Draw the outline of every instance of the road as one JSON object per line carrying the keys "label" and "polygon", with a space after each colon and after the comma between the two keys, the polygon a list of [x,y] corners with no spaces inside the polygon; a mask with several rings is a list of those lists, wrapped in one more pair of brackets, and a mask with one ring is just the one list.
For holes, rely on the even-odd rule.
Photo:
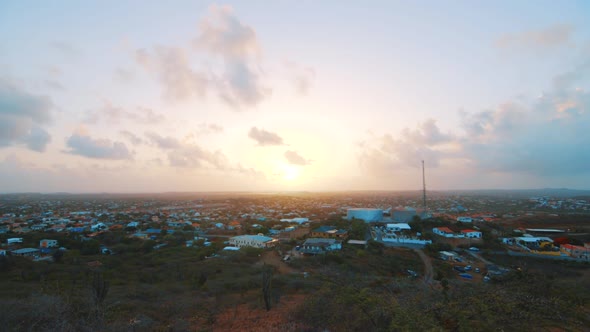
{"label": "road", "polygon": [[431,260],[421,249],[414,249],[414,250],[419,256],[422,260],[425,266],[424,273],[424,282],[428,284],[431,284],[433,279],[433,268]]}
{"label": "road", "polygon": [[468,250],[464,251],[466,252],[473,257],[478,260],[482,262],[487,265],[491,265],[495,264],[487,260],[475,252]]}

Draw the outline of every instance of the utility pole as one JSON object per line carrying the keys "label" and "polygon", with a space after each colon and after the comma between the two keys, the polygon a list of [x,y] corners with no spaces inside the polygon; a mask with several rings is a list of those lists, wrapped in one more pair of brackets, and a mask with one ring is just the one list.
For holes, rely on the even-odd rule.
{"label": "utility pole", "polygon": [[422,166],[423,184],[423,207],[426,212],[426,190],[425,177],[424,160],[422,160]]}

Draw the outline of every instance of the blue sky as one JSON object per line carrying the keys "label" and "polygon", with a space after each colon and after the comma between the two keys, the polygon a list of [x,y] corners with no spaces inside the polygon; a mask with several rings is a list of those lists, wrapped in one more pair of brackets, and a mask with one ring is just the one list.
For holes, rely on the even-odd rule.
{"label": "blue sky", "polygon": [[243,1],[216,3],[188,1],[152,2],[136,1],[54,2],[3,1],[0,7],[0,192],[38,191],[107,192],[234,190],[396,190],[421,188],[420,159],[426,161],[430,189],[529,188],[552,187],[588,188],[590,181],[590,113],[590,3],[583,1],[474,2],[448,1],[367,1]]}

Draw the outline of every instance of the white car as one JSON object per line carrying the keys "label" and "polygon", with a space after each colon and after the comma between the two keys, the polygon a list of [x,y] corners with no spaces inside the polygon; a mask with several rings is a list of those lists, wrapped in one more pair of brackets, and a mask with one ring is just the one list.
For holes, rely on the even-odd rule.
{"label": "white car", "polygon": [[476,247],[470,247],[469,250],[472,251],[480,251],[480,249]]}

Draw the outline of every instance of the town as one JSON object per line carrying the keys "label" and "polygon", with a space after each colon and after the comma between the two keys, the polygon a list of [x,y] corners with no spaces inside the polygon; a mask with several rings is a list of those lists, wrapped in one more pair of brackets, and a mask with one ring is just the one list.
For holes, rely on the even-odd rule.
{"label": "town", "polygon": [[[219,298],[221,293],[243,293],[255,289],[259,283],[255,276],[261,270],[274,274],[275,298],[264,298],[267,312],[282,309],[292,312],[306,306],[304,300],[321,288],[322,278],[351,278],[360,285],[372,278],[410,285],[428,290],[439,289],[447,296],[450,287],[457,291],[478,284],[501,285],[537,265],[547,273],[557,264],[565,264],[582,277],[588,277],[590,258],[590,199],[586,196],[531,196],[527,193],[513,193],[507,196],[496,193],[463,193],[443,192],[429,193],[428,201],[422,201],[419,192],[345,192],[339,193],[216,193],[133,195],[12,194],[0,196],[1,273],[13,288],[24,283],[23,292],[38,293],[38,287],[48,287],[47,279],[58,283],[87,281],[94,292],[98,292],[97,283],[115,289],[158,284],[169,277],[157,275],[168,272],[177,275],[169,286],[190,280],[191,290],[206,298]],[[223,304],[214,312],[209,312],[194,325],[236,328],[252,317],[227,319]],[[238,274],[226,275],[219,271],[230,262],[238,262],[254,267],[251,278],[243,282]],[[139,262],[141,276],[124,275],[133,261],[151,260],[148,269]],[[136,318],[132,309],[135,324],[141,328],[159,326],[156,318]],[[294,303],[278,299],[276,293],[281,286],[283,292],[290,295]],[[60,266],[76,267],[76,271],[64,276]],[[288,315],[270,320],[282,325]],[[222,282],[223,290],[210,292]],[[96,298],[95,305],[103,303]]]}

